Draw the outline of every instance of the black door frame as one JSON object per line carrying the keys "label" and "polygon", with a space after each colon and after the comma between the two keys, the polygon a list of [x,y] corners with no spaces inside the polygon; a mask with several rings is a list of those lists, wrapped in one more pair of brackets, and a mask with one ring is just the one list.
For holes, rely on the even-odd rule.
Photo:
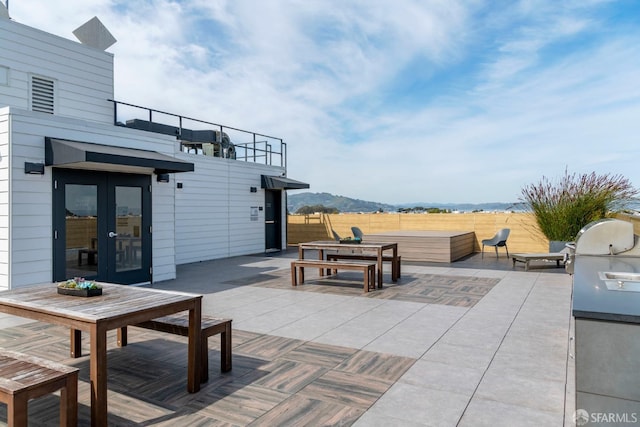
{"label": "black door frame", "polygon": [[[59,281],[67,279],[66,254],[66,211],[65,184],[96,185],[98,189],[98,197],[97,247],[107,248],[107,251],[97,251],[97,271],[95,277],[86,277],[96,280],[114,283],[128,284],[148,282],[152,282],[151,269],[152,250],[151,239],[151,177],[146,175],[53,168],[53,200],[52,213],[53,237],[53,281]],[[141,268],[127,271],[117,271],[115,266],[117,256],[115,241],[108,237],[109,232],[116,229],[115,194],[116,186],[142,187],[141,251]]]}

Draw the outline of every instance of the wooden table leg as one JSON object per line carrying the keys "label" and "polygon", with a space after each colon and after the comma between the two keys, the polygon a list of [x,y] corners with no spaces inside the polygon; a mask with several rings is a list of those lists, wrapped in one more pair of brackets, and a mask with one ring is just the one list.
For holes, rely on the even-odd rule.
{"label": "wooden table leg", "polygon": [[392,271],[396,271],[392,278],[393,282],[397,282],[399,278],[400,274],[400,267],[398,261],[398,252],[397,245],[392,248],[392,258],[393,262]]}
{"label": "wooden table leg", "polygon": [[378,288],[382,289],[383,285],[382,286],[383,278],[383,252],[382,248],[378,248],[378,258],[377,263],[378,281],[377,279],[378,284]]}
{"label": "wooden table leg", "polygon": [[123,326],[125,327],[118,328],[117,331],[117,344],[119,347],[123,347],[128,345],[128,333],[127,326]]}
{"label": "wooden table leg", "polygon": [[[324,250],[322,249],[318,249],[318,259],[320,260],[324,260]],[[323,268],[320,268],[319,270],[319,274],[320,276],[324,276],[325,274],[325,272]]]}
{"label": "wooden table leg", "polygon": [[201,348],[201,299],[198,297],[194,303],[194,307],[189,312],[189,324],[188,347],[188,354],[187,389],[189,393],[194,393],[200,391],[201,367],[201,359],[202,355]]}
{"label": "wooden table leg", "polygon": [[91,398],[91,426],[107,427],[107,347],[106,330],[99,323],[91,326],[90,337],[91,337],[90,348],[90,376]]}
{"label": "wooden table leg", "polygon": [[81,330],[73,329],[73,327],[70,331],[70,356],[73,358],[78,358],[82,356],[82,351],[81,349],[82,345],[81,341],[82,337]]}

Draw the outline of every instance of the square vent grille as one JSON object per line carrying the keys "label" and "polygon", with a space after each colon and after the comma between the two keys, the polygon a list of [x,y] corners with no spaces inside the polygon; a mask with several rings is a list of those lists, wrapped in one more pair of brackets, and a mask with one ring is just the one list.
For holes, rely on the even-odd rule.
{"label": "square vent grille", "polygon": [[42,112],[43,113],[54,114],[54,81],[44,78],[32,76],[31,81],[31,106],[32,111]]}

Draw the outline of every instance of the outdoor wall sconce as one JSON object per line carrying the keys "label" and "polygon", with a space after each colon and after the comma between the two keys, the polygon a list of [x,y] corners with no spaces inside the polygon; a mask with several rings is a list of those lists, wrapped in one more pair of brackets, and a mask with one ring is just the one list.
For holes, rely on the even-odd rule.
{"label": "outdoor wall sconce", "polygon": [[43,163],[37,163],[25,162],[25,174],[36,174],[43,175],[45,171],[45,167]]}
{"label": "outdoor wall sconce", "polygon": [[252,193],[256,193],[257,191],[257,187],[250,187],[250,192]]}
{"label": "outdoor wall sconce", "polygon": [[181,182],[177,182],[177,187],[178,189],[182,189],[183,187],[183,183]]}
{"label": "outdoor wall sconce", "polygon": [[158,174],[157,177],[157,182],[168,183],[170,180],[170,175],[167,173],[163,174]]}

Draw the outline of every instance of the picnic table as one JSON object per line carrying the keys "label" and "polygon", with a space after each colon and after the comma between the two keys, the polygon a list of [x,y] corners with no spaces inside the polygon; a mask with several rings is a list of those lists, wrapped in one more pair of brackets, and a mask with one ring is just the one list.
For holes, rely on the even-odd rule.
{"label": "picnic table", "polygon": [[202,295],[122,285],[100,283],[103,289],[103,295],[92,297],[80,297],[58,294],[55,283],[50,283],[0,292],[0,312],[44,322],[69,327],[72,335],[76,330],[89,332],[90,338],[91,426],[107,426],[107,331],[124,327],[168,315],[189,310],[187,392],[194,393],[200,390],[201,342],[201,307]]}
{"label": "picnic table", "polygon": [[[368,251],[376,253],[377,273],[377,287],[382,289],[383,277],[383,269],[384,251],[392,251],[392,265],[398,262],[398,245],[394,242],[383,242],[381,243],[368,241],[359,243],[343,243],[335,241],[316,241],[300,243],[298,247],[299,255],[299,259],[304,259],[305,250],[318,250],[318,259],[323,260],[327,250],[348,251],[355,253],[360,253]],[[397,277],[393,276],[392,280],[397,282]],[[324,274],[322,269],[320,275]]]}

